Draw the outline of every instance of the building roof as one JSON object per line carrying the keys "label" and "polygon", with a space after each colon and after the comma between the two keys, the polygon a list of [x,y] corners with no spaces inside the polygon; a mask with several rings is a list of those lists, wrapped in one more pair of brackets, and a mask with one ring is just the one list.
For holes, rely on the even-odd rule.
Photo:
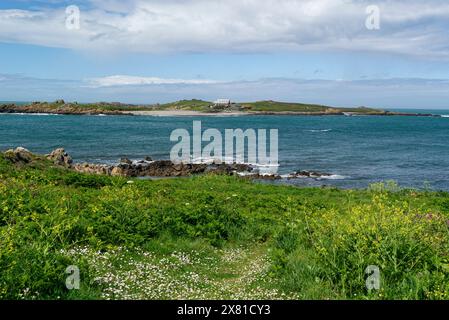
{"label": "building roof", "polygon": [[231,102],[231,100],[229,99],[218,99],[213,103],[218,104],[230,104]]}

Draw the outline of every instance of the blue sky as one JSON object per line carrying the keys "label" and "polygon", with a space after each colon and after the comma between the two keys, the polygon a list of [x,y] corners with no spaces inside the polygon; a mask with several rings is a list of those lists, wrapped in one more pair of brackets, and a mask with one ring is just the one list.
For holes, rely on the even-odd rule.
{"label": "blue sky", "polygon": [[[0,101],[52,100],[60,98],[79,101],[118,101],[136,103],[153,103],[188,98],[213,99],[225,96],[238,101],[269,99],[351,106],[364,105],[391,108],[449,108],[449,3],[439,0],[423,1],[291,0],[208,1],[204,0],[142,0],[24,1],[1,1],[0,6]],[[75,4],[80,10],[80,29],[68,29],[66,7]],[[379,29],[370,30],[366,27],[367,7],[374,4],[379,10]]]}

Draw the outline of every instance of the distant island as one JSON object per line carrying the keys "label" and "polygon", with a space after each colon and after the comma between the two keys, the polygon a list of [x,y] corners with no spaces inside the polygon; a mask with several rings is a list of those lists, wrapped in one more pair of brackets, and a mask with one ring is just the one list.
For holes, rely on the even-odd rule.
{"label": "distant island", "polygon": [[365,107],[350,108],[344,107],[336,107],[314,104],[295,103],[274,101],[270,100],[266,101],[235,103],[228,99],[219,99],[215,102],[193,99],[191,100],[182,100],[174,102],[162,104],[125,104],[117,102],[81,103],[59,100],[52,102],[34,102],[27,104],[22,104],[8,103],[0,104],[0,113],[40,113],[74,115],[174,115],[252,115],[311,115],[315,116],[336,115],[354,116],[363,115],[392,116],[396,115],[411,116],[436,116],[431,114],[408,113],[394,112],[384,110]]}

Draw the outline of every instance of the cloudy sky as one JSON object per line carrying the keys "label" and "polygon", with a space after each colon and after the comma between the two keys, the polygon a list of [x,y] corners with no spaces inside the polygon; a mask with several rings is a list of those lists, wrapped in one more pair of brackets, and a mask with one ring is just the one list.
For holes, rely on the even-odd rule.
{"label": "cloudy sky", "polygon": [[135,103],[153,103],[189,98],[215,99],[221,97],[242,101],[266,99],[318,103],[343,106],[369,106],[391,108],[449,108],[449,0],[164,0],[85,0],[15,1],[1,0],[0,5],[0,101],[54,100],[60,98],[73,101],[117,101]]}

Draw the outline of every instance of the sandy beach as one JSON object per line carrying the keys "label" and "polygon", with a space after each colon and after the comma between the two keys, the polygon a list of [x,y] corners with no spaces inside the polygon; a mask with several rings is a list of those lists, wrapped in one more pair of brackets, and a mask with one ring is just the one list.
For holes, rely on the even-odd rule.
{"label": "sandy beach", "polygon": [[158,110],[156,111],[127,111],[126,113],[135,115],[144,116],[157,116],[162,117],[166,116],[170,117],[177,116],[214,116],[218,117],[229,116],[238,116],[251,115],[246,112],[219,112],[221,113],[213,112],[203,112],[187,110]]}

